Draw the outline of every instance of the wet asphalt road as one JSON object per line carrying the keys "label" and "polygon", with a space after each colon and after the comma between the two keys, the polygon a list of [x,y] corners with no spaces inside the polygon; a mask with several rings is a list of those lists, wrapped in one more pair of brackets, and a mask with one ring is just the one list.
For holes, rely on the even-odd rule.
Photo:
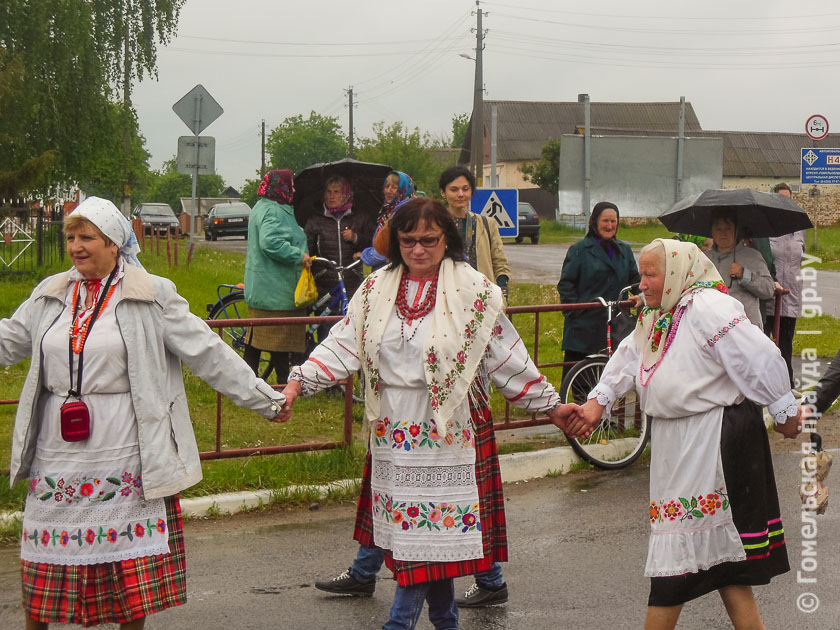
{"label": "wet asphalt road", "polygon": [[[485,609],[460,611],[463,630],[639,629],[643,624],[649,583],[642,574],[647,548],[647,468],[638,463],[626,471],[607,472],[590,471],[506,486],[511,561],[503,566],[511,597],[507,604]],[[373,598],[358,599],[327,596],[313,588],[314,580],[333,576],[349,564],[357,546],[351,539],[354,509],[350,504],[317,510],[280,510],[186,523],[189,601],[186,605],[149,617],[147,630],[218,629],[376,629],[386,620],[395,585],[383,569]],[[817,516],[816,557],[816,584],[797,584],[795,570],[756,590],[767,629],[840,629],[840,548],[840,502],[833,500],[827,515]],[[774,457],[791,564],[798,568],[801,558],[798,485],[799,455],[788,451]],[[18,553],[15,547],[0,548],[0,629],[21,627]],[[686,605],[678,629],[701,630],[731,628],[718,596],[711,594]],[[797,596],[812,591],[821,601],[818,611],[807,615],[796,609]],[[457,580],[459,590],[469,587],[469,579]],[[418,628],[431,629],[425,614]]]}
{"label": "wet asphalt road", "polygon": [[[505,245],[505,252],[512,270],[512,281],[517,282],[555,285],[559,279],[568,245],[558,244],[546,244],[532,245],[527,243],[517,244],[508,241]],[[807,285],[815,291],[815,297],[821,301],[813,303],[823,307],[825,314],[840,318],[840,273],[831,271],[818,271],[814,283]],[[198,243],[224,250],[246,252],[247,241],[239,238],[232,237],[223,239],[210,243],[205,243],[202,238]],[[632,244],[637,256],[641,245]]]}

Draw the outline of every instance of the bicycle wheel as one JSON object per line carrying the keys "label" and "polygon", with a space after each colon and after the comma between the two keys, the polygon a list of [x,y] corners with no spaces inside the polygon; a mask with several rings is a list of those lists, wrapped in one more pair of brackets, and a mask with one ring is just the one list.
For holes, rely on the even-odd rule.
{"label": "bicycle wheel", "polygon": [[[647,418],[640,408],[636,392],[632,392],[626,396],[615,401],[609,416],[601,421],[588,438],[579,439],[567,437],[571,447],[581,458],[597,467],[604,469],[618,469],[628,466],[642,454],[649,440],[649,431]],[[561,383],[560,397],[567,403],[574,402],[581,405],[585,403],[589,392],[596,386],[609,357],[601,355],[588,357],[572,367]]]}
{"label": "bicycle wheel", "polygon": [[[234,292],[226,295],[212,307],[208,316],[208,320],[237,319],[247,319],[249,315],[249,310],[244,298],[244,294],[240,292]],[[221,335],[223,340],[234,348],[240,356],[244,355],[246,344],[245,338],[248,330],[247,326],[226,326],[221,329]],[[260,356],[258,373],[262,379],[267,381],[273,370],[273,366],[270,360],[270,353],[266,351],[261,351]]]}

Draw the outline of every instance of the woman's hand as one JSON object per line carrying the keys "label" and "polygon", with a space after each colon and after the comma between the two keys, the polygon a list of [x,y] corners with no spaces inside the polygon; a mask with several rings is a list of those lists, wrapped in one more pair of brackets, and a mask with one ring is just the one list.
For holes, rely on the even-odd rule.
{"label": "woman's hand", "polygon": [[730,267],[729,273],[730,277],[736,277],[740,279],[743,277],[744,267],[737,262],[733,262]]}
{"label": "woman's hand", "polygon": [[776,423],[773,426],[775,431],[782,434],[787,439],[792,439],[798,436],[802,429],[801,422],[803,415],[803,407],[799,406],[796,416],[789,416],[786,422],[782,424]]}
{"label": "woman's hand", "polygon": [[582,406],[578,407],[574,414],[567,423],[566,433],[571,437],[576,438],[584,438],[589,437],[594,429],[601,421],[605,407],[597,402],[597,398],[591,398]]}
{"label": "woman's hand", "polygon": [[354,242],[356,239],[356,234],[349,228],[345,228],[342,233],[343,239],[347,242]]}
{"label": "woman's hand", "polygon": [[309,254],[308,253],[304,253],[303,255],[302,262],[303,267],[308,268],[312,267],[311,266],[311,258]]}
{"label": "woman's hand", "polygon": [[548,411],[548,416],[551,420],[553,424],[562,430],[566,432],[569,418],[574,415],[579,408],[579,406],[575,404],[559,404]]}
{"label": "woman's hand", "polygon": [[285,403],[278,414],[270,421],[281,423],[285,422],[290,419],[292,407],[296,398],[301,394],[301,387],[299,381],[291,379],[281,393],[285,396],[286,400]]}

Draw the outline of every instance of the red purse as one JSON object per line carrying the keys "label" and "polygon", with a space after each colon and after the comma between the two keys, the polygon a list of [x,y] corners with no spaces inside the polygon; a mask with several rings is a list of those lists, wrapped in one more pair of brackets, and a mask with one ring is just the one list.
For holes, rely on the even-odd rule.
{"label": "red purse", "polygon": [[63,404],[60,409],[60,427],[62,439],[68,442],[74,442],[86,440],[90,435],[90,414],[87,405],[81,401],[75,401]]}

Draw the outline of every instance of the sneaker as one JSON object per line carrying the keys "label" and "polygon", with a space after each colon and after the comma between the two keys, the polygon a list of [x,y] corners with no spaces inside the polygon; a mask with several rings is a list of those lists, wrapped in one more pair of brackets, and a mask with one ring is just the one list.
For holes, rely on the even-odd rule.
{"label": "sneaker", "polygon": [[369,597],[373,595],[375,588],[375,579],[369,581],[363,582],[356,579],[351,575],[349,570],[345,570],[338,576],[329,580],[320,580],[315,582],[315,588],[329,593],[336,594]]}
{"label": "sneaker", "polygon": [[475,582],[466,592],[463,597],[456,597],[455,601],[459,607],[470,608],[481,607],[504,603],[508,601],[508,590],[505,582],[500,587],[487,587],[481,586]]}

